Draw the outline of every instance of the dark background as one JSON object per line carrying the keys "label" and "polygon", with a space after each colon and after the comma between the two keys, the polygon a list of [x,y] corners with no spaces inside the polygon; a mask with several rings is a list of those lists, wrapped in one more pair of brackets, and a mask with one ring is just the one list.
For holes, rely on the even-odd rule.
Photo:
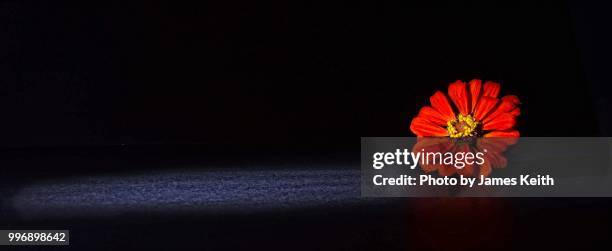
{"label": "dark background", "polygon": [[426,4],[364,1],[331,2],[243,1],[204,1],[195,3],[167,1],[10,1],[2,3],[1,100],[0,145],[5,146],[36,146],[195,143],[243,147],[304,145],[349,147],[355,145],[360,136],[410,136],[409,121],[433,92],[458,79],[468,81],[474,77],[503,83],[503,93],[518,95],[523,102],[520,130],[526,136],[602,136],[593,96],[594,84],[585,74],[583,52],[592,45],[588,42],[579,48],[576,41],[575,22],[568,3],[554,1],[537,3],[516,1],[493,3],[485,1],[457,4],[439,2]]}
{"label": "dark background", "polygon": [[[435,90],[444,90],[449,82],[474,78],[502,82],[502,93],[520,96],[523,114],[519,117],[519,129],[524,136],[610,136],[610,87],[606,76],[610,65],[609,9],[605,5],[572,1],[469,1],[455,4],[442,1],[408,3],[407,1],[28,1],[28,0],[0,2],[0,158],[2,162],[2,197],[9,198],[21,185],[35,180],[85,174],[132,170],[171,169],[179,164],[281,164],[307,158],[313,162],[357,163],[360,136],[411,136],[408,123]],[[78,247],[95,245],[98,249],[203,247],[199,241],[205,236],[209,248],[252,248],[266,246],[286,249],[296,244],[305,250],[324,246],[334,249],[364,249],[410,247],[455,248],[444,244],[460,243],[454,227],[466,226],[464,221],[446,228],[444,220],[457,217],[456,213],[436,212],[424,216],[421,222],[405,215],[405,210],[418,214],[430,201],[399,201],[390,208],[365,207],[293,212],[286,215],[265,214],[217,218],[203,215],[125,215],[111,221],[92,219],[23,221],[12,216],[15,212],[1,211],[5,222],[1,228],[72,228]],[[610,236],[609,201],[604,199],[511,199],[486,201],[454,201],[439,207],[462,208],[472,219],[483,219],[481,214],[470,215],[470,208],[496,213],[485,214],[483,221],[471,221],[466,231],[475,231],[477,243],[495,235],[493,244],[485,245],[499,248],[499,243],[513,243],[504,248],[533,248],[529,243],[538,242],[537,247],[584,247],[603,243]],[[168,238],[165,243],[144,244],[147,240]],[[423,232],[413,226],[432,225]],[[420,245],[411,238],[426,236]],[[490,221],[508,215],[508,221]]]}

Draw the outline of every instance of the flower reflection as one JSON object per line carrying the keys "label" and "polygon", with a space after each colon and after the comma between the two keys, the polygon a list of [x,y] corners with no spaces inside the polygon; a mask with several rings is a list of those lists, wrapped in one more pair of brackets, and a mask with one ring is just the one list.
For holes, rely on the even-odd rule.
{"label": "flower reflection", "polygon": [[503,168],[507,166],[507,160],[504,155],[509,146],[517,143],[519,137],[501,137],[483,138],[455,139],[448,137],[419,137],[413,148],[413,152],[420,152],[418,151],[430,152],[451,153],[456,156],[459,154],[460,156],[475,155],[481,152],[483,161],[479,162],[475,161],[466,161],[461,169],[452,164],[446,164],[439,162],[433,163],[420,163],[422,170],[427,173],[433,172],[437,171],[440,176],[450,176],[456,174],[466,176],[489,176],[493,169]]}

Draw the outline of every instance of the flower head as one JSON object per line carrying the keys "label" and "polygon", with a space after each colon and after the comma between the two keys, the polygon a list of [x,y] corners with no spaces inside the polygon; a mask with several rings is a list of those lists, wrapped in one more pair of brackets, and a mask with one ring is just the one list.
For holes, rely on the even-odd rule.
{"label": "flower head", "polygon": [[519,98],[511,94],[498,99],[501,88],[499,84],[488,80],[483,85],[481,80],[475,79],[468,83],[457,81],[449,85],[447,95],[439,90],[430,97],[431,106],[422,107],[416,117],[411,120],[410,130],[419,137],[449,137],[453,138],[488,137],[519,137],[519,132],[515,129],[516,123],[516,117],[520,115]]}

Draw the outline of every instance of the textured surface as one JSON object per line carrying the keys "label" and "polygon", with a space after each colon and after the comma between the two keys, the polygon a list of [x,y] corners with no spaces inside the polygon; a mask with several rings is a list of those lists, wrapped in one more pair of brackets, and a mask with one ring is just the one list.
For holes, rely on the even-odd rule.
{"label": "textured surface", "polygon": [[166,212],[192,210],[220,213],[230,211],[241,212],[293,208],[302,208],[312,206],[331,206],[358,201],[360,196],[359,185],[359,171],[334,168],[309,170],[304,169],[282,170],[257,169],[249,170],[182,170],[98,176],[86,176],[44,181],[25,186],[15,194],[11,202],[18,214],[24,217],[44,217],[53,216],[60,217],[110,215],[132,212]]}

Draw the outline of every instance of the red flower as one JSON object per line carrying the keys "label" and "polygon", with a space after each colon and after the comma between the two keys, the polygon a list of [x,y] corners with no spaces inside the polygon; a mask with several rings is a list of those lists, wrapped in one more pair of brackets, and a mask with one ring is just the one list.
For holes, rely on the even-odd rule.
{"label": "red flower", "polygon": [[520,113],[518,96],[510,95],[498,98],[501,89],[498,83],[488,81],[483,84],[481,80],[475,79],[466,84],[463,80],[451,83],[448,88],[448,96],[438,90],[430,99],[431,106],[426,106],[420,109],[419,114],[411,121],[410,130],[419,137],[444,137],[459,138],[479,136],[488,137],[519,137],[519,132],[515,129],[516,123],[516,118]]}

